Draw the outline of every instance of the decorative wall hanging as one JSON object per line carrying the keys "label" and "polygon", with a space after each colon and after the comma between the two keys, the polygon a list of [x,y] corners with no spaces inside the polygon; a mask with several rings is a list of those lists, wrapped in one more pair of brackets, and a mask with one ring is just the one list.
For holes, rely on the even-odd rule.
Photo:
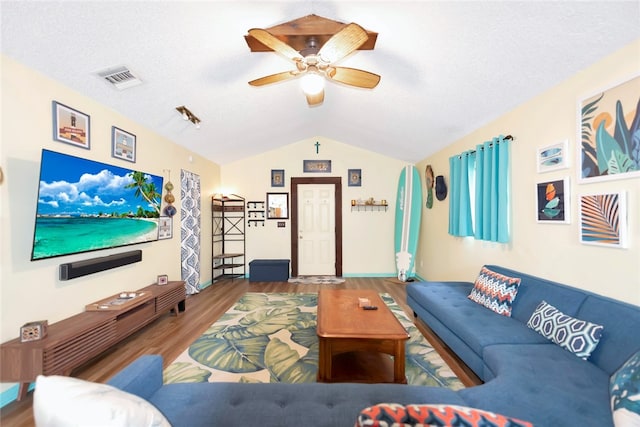
{"label": "decorative wall hanging", "polygon": [[86,149],[90,149],[90,116],[72,108],[54,101],[52,102],[53,126],[53,139],[57,141],[66,143]]}
{"label": "decorative wall hanging", "polygon": [[580,197],[580,241],[585,244],[619,248],[627,248],[627,230],[626,195],[623,191],[614,193],[590,195],[584,195]]}
{"label": "decorative wall hanging", "polygon": [[361,181],[361,169],[348,169],[348,186],[361,186],[362,182]]}
{"label": "decorative wall hanging", "polygon": [[135,163],[136,159],[136,136],[112,125],[112,157]]}
{"label": "decorative wall hanging", "polygon": [[271,172],[271,186],[274,187],[284,187],[285,179],[285,174],[283,169],[272,169]]}
{"label": "decorative wall hanging", "polygon": [[308,173],[314,172],[329,173],[331,172],[331,160],[303,160],[303,172]]}
{"label": "decorative wall hanging", "polygon": [[425,169],[425,184],[427,191],[426,204],[426,208],[431,209],[433,205],[433,197],[434,177],[434,173],[431,165],[427,165]]}
{"label": "decorative wall hanging", "polygon": [[168,171],[169,175],[168,180],[164,187],[167,192],[164,197],[164,200],[167,204],[164,209],[165,216],[173,217],[177,213],[177,209],[171,204],[175,202],[175,198],[171,191],[174,189],[174,186],[170,180],[170,171]]}
{"label": "decorative wall hanging", "polygon": [[569,166],[568,161],[568,139],[560,142],[539,148],[537,151],[537,173],[543,173],[566,168]]}
{"label": "decorative wall hanging", "polygon": [[537,194],[536,211],[536,221],[540,223],[562,223],[566,224],[570,223],[570,215],[569,180],[566,176],[565,178],[557,180],[541,182],[536,185]]}
{"label": "decorative wall hanging", "polygon": [[447,187],[444,180],[444,176],[440,175],[436,177],[435,186],[436,193],[436,197],[439,201],[443,201],[447,196]]}
{"label": "decorative wall hanging", "polygon": [[159,240],[166,239],[172,239],[172,218],[169,216],[162,216],[159,218],[158,237]]}
{"label": "decorative wall hanging", "polygon": [[583,183],[636,177],[640,175],[640,150],[637,145],[640,131],[640,112],[638,108],[640,101],[640,76],[636,76],[631,80],[587,98],[580,102],[578,140],[581,141],[578,162],[579,181]]}

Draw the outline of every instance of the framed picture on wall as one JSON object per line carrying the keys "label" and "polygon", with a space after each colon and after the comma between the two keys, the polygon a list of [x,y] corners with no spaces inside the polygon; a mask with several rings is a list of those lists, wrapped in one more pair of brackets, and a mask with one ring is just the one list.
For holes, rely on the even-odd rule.
{"label": "framed picture on wall", "polygon": [[272,169],[271,172],[271,186],[274,187],[284,187],[285,178],[284,171],[283,169]]}
{"label": "framed picture on wall", "polygon": [[348,169],[348,186],[361,186],[361,169]]}
{"label": "framed picture on wall", "polygon": [[539,223],[549,223],[566,224],[570,223],[569,177],[556,180],[541,182],[536,184],[536,221]]}
{"label": "framed picture on wall", "polygon": [[136,136],[112,125],[112,157],[135,163],[136,159]]}
{"label": "framed picture on wall", "polygon": [[579,226],[580,232],[580,242],[589,245],[595,245],[616,248],[627,248],[627,219],[626,196],[625,192],[615,192],[613,193],[608,193],[588,195],[582,195],[579,200],[580,218]]}
{"label": "framed picture on wall", "polygon": [[303,160],[303,172],[306,173],[316,172],[327,173],[331,173],[331,160]]}
{"label": "framed picture on wall", "polygon": [[568,139],[560,142],[542,147],[537,150],[537,172],[540,173],[548,172],[556,170],[568,168],[569,164]]}
{"label": "framed picture on wall", "polygon": [[167,239],[172,239],[172,217],[168,216],[162,216],[159,218],[158,231],[158,240]]}
{"label": "framed picture on wall", "polygon": [[72,108],[52,100],[53,130],[53,140],[73,145],[86,149],[90,149],[90,116]]}
{"label": "framed picture on wall", "polygon": [[578,178],[580,183],[585,183],[636,177],[640,177],[640,152],[635,145],[633,133],[639,131],[631,128],[640,122],[640,112],[638,108],[640,101],[640,75],[629,80],[584,99],[579,103],[578,124]]}

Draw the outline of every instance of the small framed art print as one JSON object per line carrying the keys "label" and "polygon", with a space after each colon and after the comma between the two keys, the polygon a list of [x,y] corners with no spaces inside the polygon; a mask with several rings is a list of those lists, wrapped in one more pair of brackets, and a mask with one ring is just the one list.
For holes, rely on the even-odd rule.
{"label": "small framed art print", "polygon": [[361,186],[361,169],[348,169],[348,186]]}
{"label": "small framed art print", "polygon": [[57,102],[53,100],[52,104],[53,126],[53,140],[73,145],[86,149],[90,149],[90,116],[72,108]]}
{"label": "small framed art print", "polygon": [[157,280],[157,284],[160,285],[164,285],[168,284],[168,276],[166,275],[158,275]]}
{"label": "small framed art print", "polygon": [[136,159],[136,136],[112,125],[112,157],[135,163]]}
{"label": "small framed art print", "polygon": [[284,187],[284,170],[282,169],[272,169],[271,172],[271,186],[274,187]]}

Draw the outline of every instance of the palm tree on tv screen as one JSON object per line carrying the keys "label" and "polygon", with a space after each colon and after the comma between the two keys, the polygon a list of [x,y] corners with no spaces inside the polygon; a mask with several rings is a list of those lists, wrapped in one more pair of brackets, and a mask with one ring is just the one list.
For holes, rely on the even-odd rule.
{"label": "palm tree on tv screen", "polygon": [[158,192],[153,182],[147,182],[147,178],[144,173],[137,171],[131,171],[128,175],[132,177],[133,181],[132,183],[125,185],[125,188],[135,188],[134,196],[144,198],[154,209],[158,216],[160,215],[160,207],[158,199],[162,196]]}

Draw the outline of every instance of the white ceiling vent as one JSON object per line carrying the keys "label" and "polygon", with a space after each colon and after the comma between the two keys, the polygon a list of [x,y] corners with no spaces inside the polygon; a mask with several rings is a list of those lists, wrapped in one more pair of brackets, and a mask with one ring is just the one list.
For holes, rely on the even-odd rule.
{"label": "white ceiling vent", "polygon": [[101,77],[114,86],[118,89],[121,90],[142,84],[142,80],[139,79],[128,67],[124,66],[118,66],[120,67],[115,67],[104,70],[96,73]]}

